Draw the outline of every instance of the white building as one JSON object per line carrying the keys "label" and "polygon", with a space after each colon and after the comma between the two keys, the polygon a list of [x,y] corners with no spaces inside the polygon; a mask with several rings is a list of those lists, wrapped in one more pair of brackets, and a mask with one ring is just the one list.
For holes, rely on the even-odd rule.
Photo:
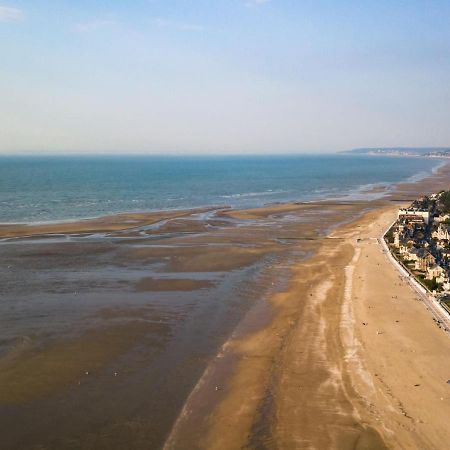
{"label": "white building", "polygon": [[450,240],[450,231],[449,227],[445,225],[439,224],[437,230],[432,233],[432,237],[437,239],[439,240],[443,240],[447,241]]}
{"label": "white building", "polygon": [[430,280],[434,279],[435,277],[437,282],[442,283],[444,280],[445,274],[445,270],[441,267],[438,265],[434,264],[426,269],[426,278]]}
{"label": "white building", "polygon": [[430,215],[429,211],[414,209],[408,209],[404,208],[406,209],[399,209],[398,216],[399,220],[400,218],[407,219],[409,215],[412,219],[416,219],[421,217],[425,223],[425,224],[429,225]]}
{"label": "white building", "polygon": [[445,214],[437,216],[432,219],[436,222],[443,222],[449,220],[450,216],[449,214]]}

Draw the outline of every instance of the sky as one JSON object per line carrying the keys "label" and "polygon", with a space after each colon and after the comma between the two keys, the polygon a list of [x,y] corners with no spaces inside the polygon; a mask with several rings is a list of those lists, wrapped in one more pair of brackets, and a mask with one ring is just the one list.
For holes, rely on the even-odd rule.
{"label": "sky", "polygon": [[450,146],[450,0],[360,0],[356,1],[336,0],[70,0],[0,0],[0,153],[202,153],[266,153],[328,152],[360,147],[402,146]]}

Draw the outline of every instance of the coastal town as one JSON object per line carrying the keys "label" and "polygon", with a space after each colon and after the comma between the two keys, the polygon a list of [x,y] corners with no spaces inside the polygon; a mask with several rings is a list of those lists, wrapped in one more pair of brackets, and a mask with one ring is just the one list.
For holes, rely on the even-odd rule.
{"label": "coastal town", "polygon": [[442,191],[437,193],[417,199],[407,208],[399,209],[397,220],[387,232],[385,238],[391,252],[397,260],[427,291],[427,293],[450,315],[450,191]]}
{"label": "coastal town", "polygon": [[450,147],[418,147],[414,148],[406,147],[385,147],[383,148],[360,148],[342,152],[344,153],[357,154],[371,156],[401,157],[437,158],[441,160],[450,159]]}

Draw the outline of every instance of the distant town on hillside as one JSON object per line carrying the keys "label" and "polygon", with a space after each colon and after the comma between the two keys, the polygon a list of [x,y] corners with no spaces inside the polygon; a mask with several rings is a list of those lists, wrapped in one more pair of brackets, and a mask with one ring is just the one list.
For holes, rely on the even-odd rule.
{"label": "distant town on hillside", "polygon": [[375,147],[373,148],[359,148],[341,152],[343,153],[371,155],[374,156],[406,156],[415,157],[438,158],[450,158],[450,147],[380,147],[382,148]]}

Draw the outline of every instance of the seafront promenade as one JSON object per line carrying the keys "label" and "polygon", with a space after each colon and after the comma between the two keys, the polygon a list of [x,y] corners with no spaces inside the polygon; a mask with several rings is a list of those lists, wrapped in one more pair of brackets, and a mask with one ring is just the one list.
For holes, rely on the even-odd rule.
{"label": "seafront promenade", "polygon": [[352,242],[355,252],[360,248],[360,257],[355,263],[351,301],[353,308],[353,331],[355,352],[350,353],[346,360],[353,386],[364,401],[362,408],[356,399],[354,404],[360,414],[380,432],[388,448],[429,449],[439,450],[448,446],[448,429],[445,416],[450,412],[448,375],[450,368],[448,357],[449,343],[448,334],[432,320],[425,297],[420,294],[422,287],[412,285],[412,279],[395,260],[383,243],[385,232],[398,217],[398,207],[393,205],[370,214],[355,227],[358,231]]}
{"label": "seafront promenade", "polygon": [[449,313],[450,289],[450,191],[443,191],[422,196],[413,201],[409,207],[398,209],[396,218],[378,240],[389,259],[399,272],[402,279],[412,287],[431,313],[438,326],[446,331],[450,331],[450,317]]}
{"label": "seafront promenade", "polygon": [[378,243],[381,245],[383,251],[390,262],[398,271],[403,281],[409,285],[417,294],[423,302],[425,306],[430,312],[433,318],[445,332],[450,332],[450,317],[446,310],[442,306],[419,282],[415,280],[414,276],[405,269],[393,255],[385,241],[385,236],[395,223],[394,221],[389,227],[378,239]]}

